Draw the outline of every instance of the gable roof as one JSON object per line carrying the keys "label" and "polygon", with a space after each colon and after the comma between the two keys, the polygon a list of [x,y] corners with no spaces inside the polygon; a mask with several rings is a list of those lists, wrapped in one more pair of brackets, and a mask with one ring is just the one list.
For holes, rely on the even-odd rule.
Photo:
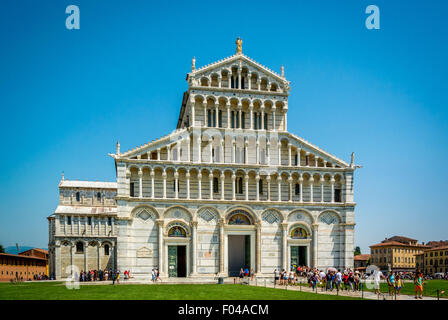
{"label": "gable roof", "polygon": [[274,71],[250,58],[242,53],[238,53],[233,55],[215,62],[196,69],[188,74],[194,76],[201,73],[206,72],[219,67],[225,65],[234,61],[240,60],[244,61],[250,65],[251,65],[270,75],[278,80],[289,84],[290,82],[280,75]]}

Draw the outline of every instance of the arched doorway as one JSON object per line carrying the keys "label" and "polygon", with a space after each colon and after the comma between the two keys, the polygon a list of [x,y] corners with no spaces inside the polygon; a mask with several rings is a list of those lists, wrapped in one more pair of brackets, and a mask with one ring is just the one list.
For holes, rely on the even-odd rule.
{"label": "arched doorway", "polygon": [[304,225],[298,224],[300,225],[294,225],[291,229],[290,227],[288,244],[289,248],[289,254],[290,270],[294,270],[301,266],[309,266],[310,247],[310,243],[311,239],[310,233]]}
{"label": "arched doorway", "polygon": [[187,232],[185,226],[176,223],[169,226],[168,233],[168,238],[169,238],[175,241],[168,241],[168,277],[187,277],[187,245],[183,240],[187,238]]}
{"label": "arched doorway", "polygon": [[229,213],[226,220],[227,228],[227,258],[228,276],[238,276],[241,268],[250,270],[255,267],[253,264],[254,252],[253,248],[254,244],[254,224],[251,216],[246,210],[238,209]]}

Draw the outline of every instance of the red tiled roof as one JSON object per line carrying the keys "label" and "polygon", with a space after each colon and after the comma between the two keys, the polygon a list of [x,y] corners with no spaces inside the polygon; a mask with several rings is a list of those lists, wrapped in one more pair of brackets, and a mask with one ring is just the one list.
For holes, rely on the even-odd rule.
{"label": "red tiled roof", "polygon": [[448,248],[448,246],[442,246],[438,247],[433,247],[425,250],[425,252],[428,251],[434,251],[443,250],[447,250]]}
{"label": "red tiled roof", "polygon": [[42,258],[34,256],[20,255],[4,253],[0,253],[0,256],[10,257],[17,258],[34,259],[47,261],[47,259],[46,258]]}
{"label": "red tiled roof", "polygon": [[385,241],[384,239],[385,242],[388,241],[409,242],[416,241],[418,240],[402,236],[394,236],[389,238],[388,237]]}
{"label": "red tiled roof", "polygon": [[428,246],[420,244],[405,244],[400,242],[394,241],[386,241],[388,242],[383,242],[376,244],[370,246],[370,248],[375,247],[394,246],[413,247],[419,247],[423,249],[424,248],[428,248]]}
{"label": "red tiled roof", "polygon": [[34,250],[37,251],[47,254],[48,254],[48,250],[46,250],[39,248],[32,248],[34,249],[29,249],[25,251],[19,253],[19,255],[24,253],[27,252]]}
{"label": "red tiled roof", "polygon": [[369,259],[371,255],[369,254],[359,254],[361,255],[356,255],[354,256],[354,260],[359,261],[367,261]]}

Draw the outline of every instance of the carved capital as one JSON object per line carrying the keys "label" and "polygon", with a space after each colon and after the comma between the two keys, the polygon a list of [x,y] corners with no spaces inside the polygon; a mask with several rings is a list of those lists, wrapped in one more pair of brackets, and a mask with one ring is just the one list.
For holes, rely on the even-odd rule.
{"label": "carved capital", "polygon": [[285,231],[286,231],[288,227],[288,223],[286,222],[282,222],[280,225],[282,230]]}

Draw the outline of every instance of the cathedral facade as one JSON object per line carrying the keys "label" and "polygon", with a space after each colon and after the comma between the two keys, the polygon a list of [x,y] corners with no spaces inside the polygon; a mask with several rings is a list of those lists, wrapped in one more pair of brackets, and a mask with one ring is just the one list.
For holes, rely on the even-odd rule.
{"label": "cathedral facade", "polygon": [[135,279],[149,279],[152,268],[158,268],[162,276],[201,278],[238,275],[240,268],[249,267],[258,276],[272,276],[274,269],[289,269],[301,265],[323,268],[353,267],[354,233],[354,200],[353,179],[356,166],[339,159],[287,130],[288,99],[290,87],[283,70],[278,74],[242,54],[242,41],[237,39],[237,54],[197,69],[194,60],[187,76],[188,88],[183,97],[176,130],[167,135],[123,153],[118,142],[116,152],[111,154],[116,166],[116,182],[93,182],[62,179],[59,185],[60,203],[49,219],[50,272],[57,280],[69,276],[72,264],[79,270],[106,269],[130,270]]}

